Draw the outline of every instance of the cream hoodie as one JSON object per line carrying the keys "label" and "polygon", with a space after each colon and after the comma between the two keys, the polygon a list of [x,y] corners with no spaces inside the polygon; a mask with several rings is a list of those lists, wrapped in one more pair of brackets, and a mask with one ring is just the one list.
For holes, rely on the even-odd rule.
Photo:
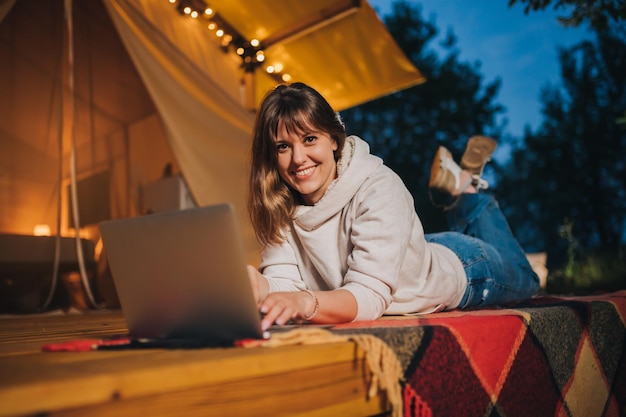
{"label": "cream hoodie", "polygon": [[357,301],[358,309],[356,320],[373,320],[384,314],[426,313],[459,306],[467,284],[464,268],[457,256],[445,246],[425,242],[422,225],[415,211],[412,197],[400,178],[377,157],[370,154],[368,143],[355,136],[349,136],[346,141],[338,168],[338,177],[330,186],[320,201],[313,206],[300,206],[283,243],[264,247],[260,269],[269,282],[270,291],[327,290],[342,288],[351,292]]}

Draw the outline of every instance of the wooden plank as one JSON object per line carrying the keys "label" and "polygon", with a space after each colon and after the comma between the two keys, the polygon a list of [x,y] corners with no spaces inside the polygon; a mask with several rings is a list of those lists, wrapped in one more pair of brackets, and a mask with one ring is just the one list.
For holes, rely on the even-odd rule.
{"label": "wooden plank", "polygon": [[164,416],[178,415],[193,416],[231,416],[254,415],[327,416],[331,415],[352,416],[363,416],[378,415],[387,411],[383,401],[379,396],[368,401],[366,381],[363,377],[365,363],[361,360],[355,363],[346,362],[328,366],[312,368],[289,373],[256,378],[248,378],[223,384],[215,384],[205,387],[130,399],[113,399],[107,403],[46,414],[50,416],[61,415],[70,417],[87,415],[96,417],[114,415],[118,417],[133,417],[137,415]]}
{"label": "wooden plank", "polygon": [[[122,315],[116,312],[80,315],[21,317],[17,319],[0,319],[0,417],[37,413],[86,412],[108,414],[114,409],[129,415],[158,403],[158,408],[146,414],[167,414],[166,410],[183,407],[203,415],[227,415],[232,410],[245,414],[259,411],[264,414],[280,415],[281,410],[291,410],[297,415],[369,415],[385,411],[381,397],[368,401],[365,394],[366,372],[363,362],[363,353],[351,342],[346,342],[309,346],[295,346],[276,348],[216,348],[181,350],[144,349],[136,350],[41,353],[41,345],[48,342],[123,334],[126,330]],[[206,414],[211,410],[216,414]]]}
{"label": "wooden plank", "polygon": [[126,324],[120,311],[111,312],[95,312],[83,314],[52,314],[13,316],[0,316],[0,356],[39,352],[41,351],[41,346],[46,343],[65,341],[81,338],[101,338],[127,334]]}
{"label": "wooden plank", "polygon": [[296,371],[300,369],[321,366],[341,362],[353,362],[355,358],[355,347],[351,342],[316,346],[303,346],[263,349],[240,349],[162,350],[109,352],[47,353],[0,358],[0,367],[3,371],[0,377],[0,415],[6,415],[59,409],[106,402],[113,398],[131,398],[193,388],[207,385]]}

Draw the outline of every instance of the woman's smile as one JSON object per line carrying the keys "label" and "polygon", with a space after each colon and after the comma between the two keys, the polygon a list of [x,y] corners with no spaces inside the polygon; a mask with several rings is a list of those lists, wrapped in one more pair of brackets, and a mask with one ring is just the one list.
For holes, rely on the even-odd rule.
{"label": "woman's smile", "polygon": [[296,176],[302,178],[308,176],[313,173],[315,166],[311,167],[295,171],[294,172]]}

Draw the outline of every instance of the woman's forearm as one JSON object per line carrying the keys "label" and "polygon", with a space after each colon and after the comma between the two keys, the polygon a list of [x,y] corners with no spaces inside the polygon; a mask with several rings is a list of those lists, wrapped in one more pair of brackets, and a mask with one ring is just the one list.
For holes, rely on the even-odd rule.
{"label": "woman's forearm", "polygon": [[319,309],[316,315],[310,321],[314,323],[344,323],[353,321],[358,312],[358,308],[356,300],[350,291],[339,288],[331,291],[316,291],[312,293],[317,297],[319,305]]}

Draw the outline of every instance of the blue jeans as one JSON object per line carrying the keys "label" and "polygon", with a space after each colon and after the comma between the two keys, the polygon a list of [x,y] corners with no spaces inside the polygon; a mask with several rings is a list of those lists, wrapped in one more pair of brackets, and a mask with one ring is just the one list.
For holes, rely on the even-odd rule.
{"label": "blue jeans", "polygon": [[467,288],[458,308],[477,307],[527,299],[539,290],[539,279],[532,269],[523,250],[513,235],[507,222],[496,201],[491,195],[478,193],[479,194],[462,194],[456,205],[447,212],[450,232],[427,234],[425,240],[447,246],[459,257],[465,270],[468,282]]}

